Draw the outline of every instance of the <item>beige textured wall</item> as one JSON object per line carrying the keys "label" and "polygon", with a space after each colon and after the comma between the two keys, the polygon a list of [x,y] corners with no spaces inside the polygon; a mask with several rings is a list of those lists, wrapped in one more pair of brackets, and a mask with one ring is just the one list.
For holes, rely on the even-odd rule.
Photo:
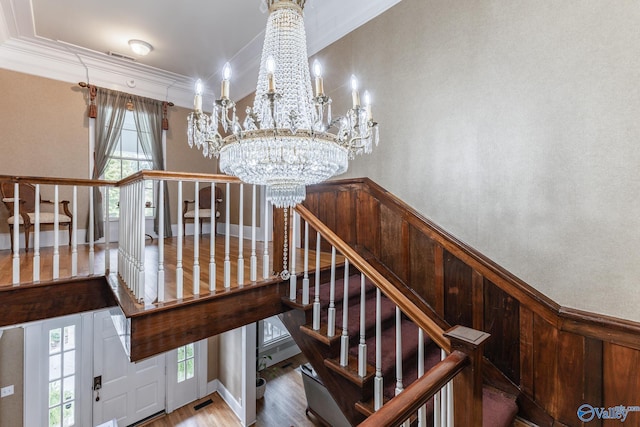
{"label": "beige textured wall", "polygon": [[242,342],[242,328],[238,328],[219,335],[219,364],[218,379],[237,401],[242,397],[242,379],[243,357],[241,356]]}
{"label": "beige textured wall", "polygon": [[0,387],[5,387],[10,385],[14,385],[14,394],[0,399],[0,426],[23,426],[23,406],[24,386],[23,381],[24,339],[24,330],[20,328],[5,330],[0,340]]}
{"label": "beige textured wall", "polygon": [[586,0],[513,2],[505,0],[461,1],[405,0],[382,15],[318,54],[325,67],[327,89],[333,88],[334,115],[344,110],[346,86],[351,71],[358,74],[364,87],[372,89],[375,116],[381,124],[381,144],[371,156],[355,159],[347,176],[369,176],[428,217],[562,305],[640,321],[640,293],[638,289],[640,241],[640,55],[640,2],[628,0],[613,2]]}
{"label": "beige textured wall", "polygon": [[[10,175],[85,178],[88,176],[88,120],[86,116],[86,108],[85,91],[78,86],[67,83],[0,69],[0,148],[0,175]],[[7,211],[3,204],[0,208],[0,233],[8,233],[8,228],[6,223]],[[79,191],[79,206],[86,213],[88,191]],[[41,190],[44,199],[53,199],[53,188],[44,185]],[[71,200],[71,188],[60,188],[60,199]],[[84,218],[78,222],[84,228]]]}
{"label": "beige textured wall", "polygon": [[216,336],[210,337],[207,341],[207,383],[219,378],[219,337],[217,334]]}
{"label": "beige textured wall", "polygon": [[[0,69],[0,118],[2,125],[0,129],[0,174],[9,175],[81,178],[89,177],[89,138],[86,91],[78,86],[67,83],[6,70]],[[167,132],[167,169],[173,171],[217,173],[217,161],[204,158],[198,150],[188,148],[186,126],[189,110],[177,106],[168,108],[170,128]],[[86,192],[79,189],[79,227],[84,228],[88,198]],[[6,223],[7,211],[3,206],[0,210],[0,233],[8,232]],[[174,207],[177,202],[177,184],[170,184],[170,199]],[[184,199],[193,199],[193,183],[184,185]],[[71,200],[71,189],[61,188],[60,198]],[[49,187],[42,187],[43,198],[53,198],[53,190]],[[177,208],[171,208],[171,220],[176,223]]]}

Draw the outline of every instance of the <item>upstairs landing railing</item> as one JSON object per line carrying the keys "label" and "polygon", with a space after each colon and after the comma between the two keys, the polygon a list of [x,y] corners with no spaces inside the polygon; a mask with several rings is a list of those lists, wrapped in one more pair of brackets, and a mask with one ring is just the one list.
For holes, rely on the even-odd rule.
{"label": "upstairs landing railing", "polygon": [[[270,209],[261,205],[258,188],[240,183],[236,178],[221,175],[182,173],[158,171],[142,171],[118,182],[99,180],[80,180],[57,178],[0,176],[0,181],[13,184],[16,201],[20,201],[20,184],[35,184],[36,196],[32,250],[27,253],[24,248],[22,225],[12,229],[13,252],[0,250],[0,285],[16,285],[84,276],[115,274],[131,292],[135,301],[143,306],[154,305],[244,285],[273,277],[270,250]],[[222,188],[224,195],[218,208],[224,219],[221,223],[216,216],[214,203],[211,210],[210,232],[207,236],[200,228],[199,189],[208,186]],[[53,237],[46,235],[40,217],[39,195],[45,194],[53,199]],[[69,247],[61,243],[60,217],[62,200],[67,200],[72,216],[72,238]],[[96,241],[96,225],[94,221],[94,187],[98,187],[103,200],[104,240]],[[170,186],[178,193],[171,201],[170,210],[173,221],[174,239],[165,239],[164,230],[169,218],[165,218],[164,186]],[[119,190],[118,233],[112,236],[108,211],[111,192]],[[185,235],[183,224],[184,199],[194,199],[193,234]],[[154,208],[158,223],[157,236],[152,236],[147,223],[149,208]],[[88,218],[86,243],[80,241],[78,226]],[[12,212],[5,211],[8,217],[21,218],[20,202],[14,204]],[[152,204],[144,194],[151,188],[157,193]],[[44,246],[44,237],[52,241]],[[222,253],[217,253],[216,246],[222,247]],[[250,217],[245,222],[245,210]]]}
{"label": "upstairs landing railing", "polygon": [[[295,254],[298,244],[304,246],[304,268],[299,274],[293,269],[289,280],[289,297],[302,305],[312,305],[312,327],[315,332],[320,332],[321,306],[327,306],[326,333],[328,337],[340,335],[339,365],[346,369],[349,364],[349,341],[354,337],[358,340],[357,363],[357,375],[364,379],[367,375],[367,311],[365,307],[366,282],[375,285],[375,369],[373,399],[373,414],[361,425],[372,426],[408,425],[416,419],[420,426],[427,426],[426,404],[429,399],[434,398],[434,426],[482,426],[482,379],[481,370],[482,346],[489,334],[459,326],[446,332],[419,307],[400,289],[391,283],[359,254],[303,206],[298,205],[292,215],[291,258]],[[322,239],[331,245],[332,258],[329,299],[328,303],[320,301],[320,274],[315,274],[314,295],[310,295],[309,245],[314,240],[319,255]],[[403,364],[402,341],[404,337],[402,320],[408,318],[418,328],[417,369],[417,379],[403,378]],[[358,331],[349,331],[349,293],[348,286],[351,267],[360,275],[360,307]],[[390,349],[382,337],[381,299],[383,295],[395,304],[395,347]],[[384,385],[382,358],[383,352],[395,352],[395,397],[386,403],[383,395]],[[441,362],[425,373],[424,363],[425,335],[429,337],[441,350]],[[336,288],[336,253],[341,253],[345,260],[342,296],[342,319],[336,319],[336,305],[341,290]],[[416,380],[405,389],[404,385],[408,380]],[[300,219],[303,224],[299,228],[301,236],[296,236]],[[317,256],[315,272],[320,272]],[[454,406],[463,409],[454,413]]]}

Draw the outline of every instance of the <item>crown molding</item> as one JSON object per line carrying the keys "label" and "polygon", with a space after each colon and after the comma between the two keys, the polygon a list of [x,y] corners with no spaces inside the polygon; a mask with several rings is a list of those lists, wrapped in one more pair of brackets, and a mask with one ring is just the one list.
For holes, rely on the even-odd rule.
{"label": "crown molding", "polygon": [[[176,74],[79,47],[38,37],[34,32],[33,19],[30,3],[13,0],[0,0],[0,63],[3,68],[47,78],[74,83],[85,81],[95,85],[157,99],[170,101],[181,107],[192,108],[195,78]],[[383,0],[362,2],[345,9],[344,0],[323,0],[322,5],[317,2],[309,2],[304,10],[308,53],[311,56],[402,0]],[[264,30],[238,52],[230,62],[234,71],[234,81],[231,88],[234,99],[239,100],[254,92],[264,36]],[[205,80],[205,99],[214,99],[221,71],[216,71]]]}
{"label": "crown molding", "polygon": [[34,41],[26,38],[11,38],[0,46],[0,63],[7,69],[33,75],[73,83],[88,82],[95,85],[151,98],[170,101],[182,107],[191,108],[193,103],[193,89],[191,80],[184,76],[170,73],[150,67],[109,57],[107,55],[57,43],[43,40]]}

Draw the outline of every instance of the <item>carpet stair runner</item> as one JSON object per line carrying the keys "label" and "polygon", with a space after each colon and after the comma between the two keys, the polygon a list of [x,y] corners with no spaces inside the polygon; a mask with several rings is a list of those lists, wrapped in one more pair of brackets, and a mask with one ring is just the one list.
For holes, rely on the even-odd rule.
{"label": "carpet stair runner", "polygon": [[[310,324],[300,326],[300,330],[323,345],[335,348],[333,357],[325,359],[325,366],[335,375],[339,375],[362,387],[362,400],[356,404],[356,409],[367,417],[373,412],[373,381],[375,374],[375,365],[376,343],[375,337],[376,319],[376,287],[367,280],[365,284],[365,322],[367,353],[367,375],[363,378],[359,377],[357,368],[358,348],[360,341],[360,299],[361,281],[360,274],[353,274],[348,279],[348,316],[349,362],[347,367],[340,366],[339,350],[342,328],[344,282],[342,278],[335,280],[335,333],[332,337],[327,336],[328,310],[330,299],[330,283],[321,284],[319,292],[321,305],[320,330],[315,332]],[[384,398],[386,402],[394,396],[396,384],[396,308],[392,301],[382,295],[381,302],[382,336],[382,373],[384,380]],[[485,385],[483,389],[483,427],[507,427],[512,425],[518,410],[515,399]],[[407,387],[418,378],[418,348],[419,340],[418,327],[402,314],[402,376],[403,388]],[[441,360],[441,349],[424,333],[424,372],[428,370]],[[427,403],[427,418],[429,427],[433,424],[433,398]],[[314,301],[315,288],[311,287],[309,292],[311,304]],[[302,293],[298,291],[298,301],[302,301]],[[310,305],[305,308],[311,311]]]}

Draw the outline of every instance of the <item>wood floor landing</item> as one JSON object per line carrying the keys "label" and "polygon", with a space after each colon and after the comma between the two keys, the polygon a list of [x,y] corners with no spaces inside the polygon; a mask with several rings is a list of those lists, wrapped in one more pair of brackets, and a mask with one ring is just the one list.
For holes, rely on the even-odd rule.
{"label": "wood floor landing", "polygon": [[[263,277],[263,263],[264,243],[256,242],[257,281],[250,282],[251,240],[243,240],[242,258],[239,258],[240,247],[237,236],[230,239],[229,260],[231,281],[229,287],[225,289],[224,278],[225,244],[223,235],[216,235],[214,250],[216,270],[215,290],[210,291],[209,282],[210,242],[209,235],[204,235],[199,238],[199,249],[198,264],[200,271],[200,279],[198,285],[194,287],[194,236],[185,237],[182,247],[183,289],[182,300],[186,301],[214,294],[218,294],[249,285],[278,280],[271,260],[267,270],[270,274],[268,278]],[[164,239],[164,304],[158,304],[158,250],[157,239],[146,241],[144,270],[145,284],[144,300],[140,303],[132,300],[126,304],[130,312],[139,312],[178,302],[176,279],[177,237]],[[48,247],[40,249],[40,283],[52,281],[53,276],[53,248]],[[0,250],[0,287],[12,285],[12,253],[8,250]],[[20,253],[20,278],[21,285],[33,284],[33,250],[26,254],[23,249]],[[71,278],[71,247],[62,245],[59,249],[59,281]],[[77,249],[78,259],[78,277],[89,277],[89,245],[79,245]],[[105,276],[105,244],[95,244],[93,276]],[[110,246],[110,270],[113,275],[117,270],[117,244],[113,242]],[[296,270],[300,276],[303,271],[303,250],[297,250]],[[321,257],[321,269],[330,266],[331,254],[322,252]],[[116,291],[118,297],[122,300],[126,293],[133,297],[125,287]],[[309,257],[310,268],[315,268],[315,252],[310,250]],[[241,282],[238,273],[239,259],[243,260],[244,268]],[[268,247],[269,253],[273,253],[274,249],[270,241]],[[278,271],[283,268],[279,265]]]}

